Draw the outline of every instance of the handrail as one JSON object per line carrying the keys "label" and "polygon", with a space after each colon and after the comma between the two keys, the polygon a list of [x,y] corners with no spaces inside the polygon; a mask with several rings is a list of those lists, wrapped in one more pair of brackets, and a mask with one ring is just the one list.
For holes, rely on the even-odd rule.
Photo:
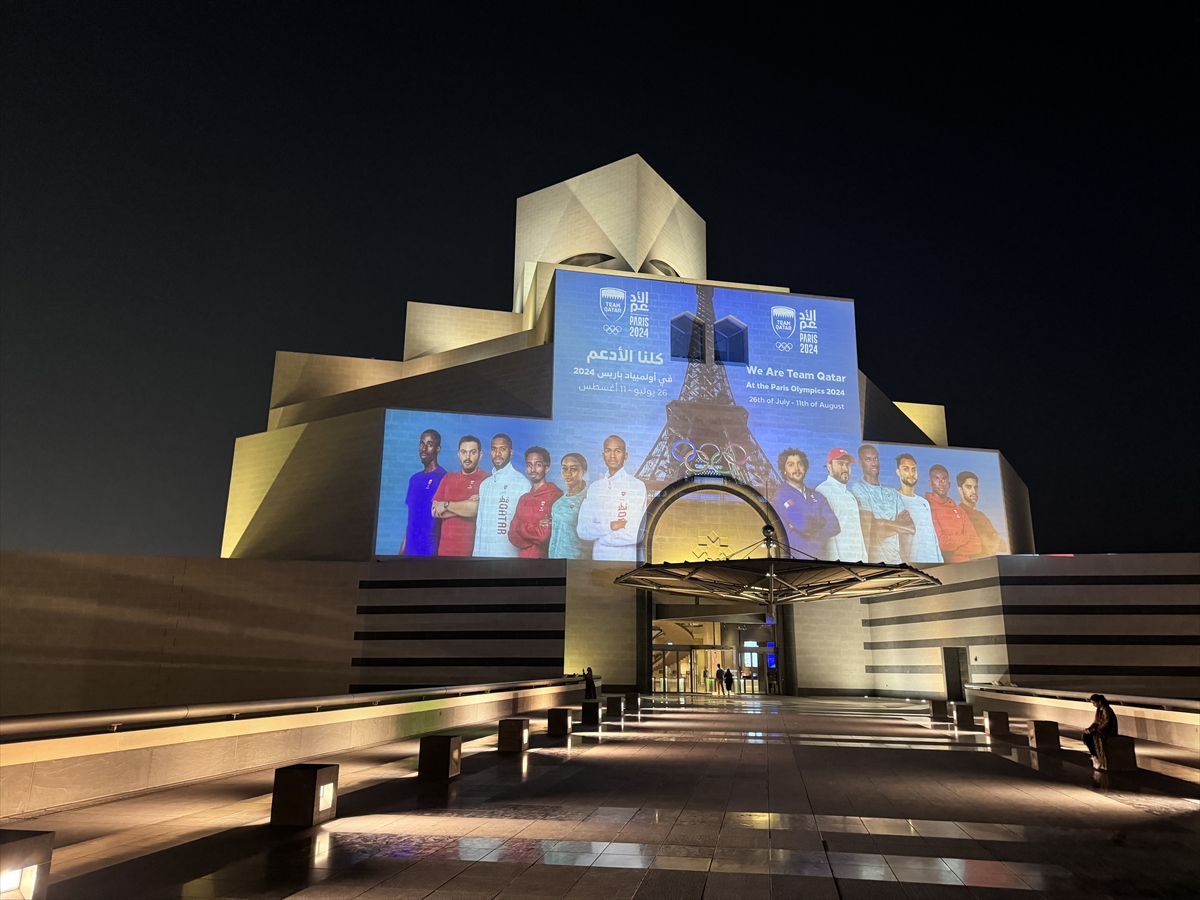
{"label": "handrail", "polygon": [[[61,737],[107,731],[113,732],[132,726],[147,728],[243,717],[266,717],[325,710],[375,706],[439,698],[478,695],[508,691],[586,683],[583,676],[562,676],[558,678],[483,684],[449,686],[441,688],[419,688],[314,697],[108,710],[75,713],[41,714],[0,718],[0,743],[54,736]],[[598,675],[594,680],[599,684],[602,680]]]}
{"label": "handrail", "polygon": [[[1130,707],[1195,712],[1200,711],[1200,701],[1187,699],[1146,697],[1132,695],[1104,694],[1111,704]],[[1079,692],[1025,688],[1009,685],[977,684],[971,683],[963,686],[968,689],[1000,693],[1087,702],[1093,692]]]}

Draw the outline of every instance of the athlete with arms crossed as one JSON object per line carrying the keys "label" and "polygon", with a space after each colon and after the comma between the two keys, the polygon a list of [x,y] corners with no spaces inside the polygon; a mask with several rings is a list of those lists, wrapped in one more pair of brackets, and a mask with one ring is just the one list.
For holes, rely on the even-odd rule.
{"label": "athlete with arms crossed", "polygon": [[460,438],[458,449],[461,472],[445,474],[435,493],[430,513],[441,521],[441,531],[437,556],[470,557],[473,549],[479,501],[479,487],[484,477],[478,468],[481,452],[481,443],[478,437],[470,435]]}

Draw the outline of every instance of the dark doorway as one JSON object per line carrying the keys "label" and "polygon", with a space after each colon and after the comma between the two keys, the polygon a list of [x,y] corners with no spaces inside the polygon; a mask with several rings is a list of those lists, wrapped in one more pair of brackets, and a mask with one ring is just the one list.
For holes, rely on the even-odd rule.
{"label": "dark doorway", "polygon": [[946,700],[953,702],[965,701],[964,685],[970,681],[969,665],[967,649],[963,647],[943,647],[943,663],[946,686]]}

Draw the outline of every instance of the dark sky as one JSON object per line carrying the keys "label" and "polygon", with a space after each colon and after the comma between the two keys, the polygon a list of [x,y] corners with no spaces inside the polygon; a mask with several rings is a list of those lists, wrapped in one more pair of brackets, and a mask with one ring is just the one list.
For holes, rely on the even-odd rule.
{"label": "dark sky", "polygon": [[407,300],[509,309],[515,197],[638,152],[708,221],[709,277],[856,299],[860,366],[892,399],[946,404],[952,444],[1001,449],[1029,486],[1040,552],[1196,551],[1200,544],[1195,498],[1198,274],[1197,4],[1068,6],[1024,4],[836,4],[840,11],[776,20],[675,5],[660,17],[643,7],[411,4],[1,2],[0,297],[0,540],[5,548],[215,556],[220,545],[234,437],[264,430],[275,349],[399,359]]}

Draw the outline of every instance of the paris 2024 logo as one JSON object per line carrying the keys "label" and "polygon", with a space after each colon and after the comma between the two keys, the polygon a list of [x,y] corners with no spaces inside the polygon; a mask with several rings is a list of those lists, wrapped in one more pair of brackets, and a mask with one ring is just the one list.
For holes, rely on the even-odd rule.
{"label": "paris 2024 logo", "polygon": [[800,353],[817,354],[816,309],[797,311],[794,307],[774,306],[771,309],[771,322],[773,330],[779,339],[775,345],[777,350],[789,352],[798,347]]}

